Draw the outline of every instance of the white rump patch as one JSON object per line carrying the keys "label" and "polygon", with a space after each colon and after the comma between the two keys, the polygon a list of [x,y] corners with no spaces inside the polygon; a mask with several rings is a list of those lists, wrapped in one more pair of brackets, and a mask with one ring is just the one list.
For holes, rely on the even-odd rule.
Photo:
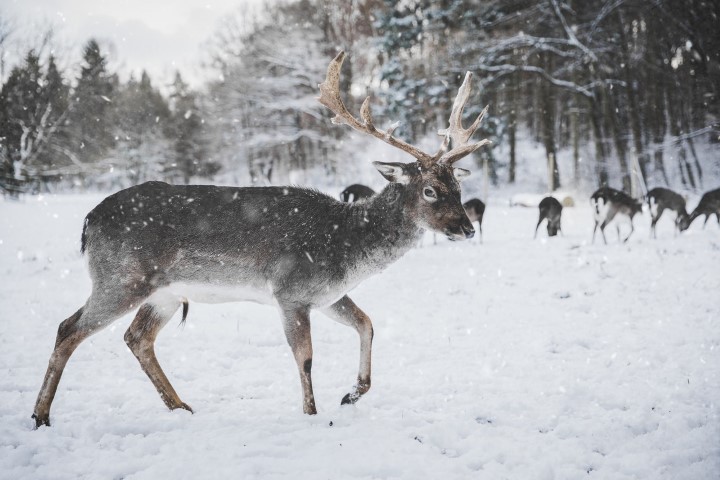
{"label": "white rump patch", "polygon": [[649,202],[651,215],[654,217],[658,216],[657,215],[657,209],[658,211],[656,200],[654,197],[651,197]]}
{"label": "white rump patch", "polygon": [[593,205],[594,209],[593,213],[594,217],[597,222],[602,222],[607,216],[609,209],[609,204],[606,204],[603,198],[599,198]]}
{"label": "white rump patch", "polygon": [[180,283],[173,283],[157,291],[151,298],[158,296],[170,295],[177,299],[186,298],[192,302],[215,304],[232,302],[247,301],[268,305],[276,305],[270,285],[265,289],[257,288],[245,285],[221,285]]}

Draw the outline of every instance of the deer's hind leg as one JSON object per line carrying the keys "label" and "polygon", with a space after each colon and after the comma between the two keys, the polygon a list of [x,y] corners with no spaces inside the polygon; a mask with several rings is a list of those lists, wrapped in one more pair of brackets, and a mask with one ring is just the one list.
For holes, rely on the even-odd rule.
{"label": "deer's hind leg", "polygon": [[630,220],[630,231],[623,241],[623,243],[627,243],[631,235],[633,234],[634,230],[634,226],[632,218]]}
{"label": "deer's hind leg", "polygon": [[[663,212],[664,212],[664,208],[658,208],[657,211],[656,215],[652,216],[651,214],[652,221],[651,219],[651,234],[652,238],[657,238],[656,233],[656,225]],[[676,222],[676,228],[677,226],[677,220]]]}
{"label": "deer's hind leg", "polygon": [[181,305],[181,299],[168,295],[163,297],[154,296],[141,306],[137,314],[125,334],[124,338],[126,343],[139,362],[141,367],[152,382],[166,406],[171,410],[181,408],[193,412],[192,408],[181,400],[160,366],[154,351],[154,344],[159,332],[168,322]]}
{"label": "deer's hind leg", "polygon": [[[544,217],[541,215],[537,223],[533,238],[536,239],[537,235],[538,229]],[[595,229],[593,232],[593,241],[594,239]],[[597,227],[597,222],[595,227],[596,229]]]}
{"label": "deer's hind leg", "polygon": [[95,288],[87,303],[74,314],[62,322],[59,326],[54,349],[51,355],[43,384],[39,392],[32,417],[36,422],[36,428],[43,425],[50,426],[49,413],[61,376],[70,357],[82,341],[109,325],[120,317],[134,308],[142,301],[142,297],[134,295],[125,295],[115,290],[107,290],[103,288]]}
{"label": "deer's hind leg", "polygon": [[351,391],[343,397],[341,404],[354,404],[370,389],[371,383],[371,355],[373,335],[373,329],[371,321],[369,317],[346,295],[335,303],[323,310],[324,313],[337,322],[353,327],[358,333],[360,337],[360,362],[357,382]]}
{"label": "deer's hind leg", "polygon": [[595,237],[597,229],[599,225],[599,223],[596,219],[593,231],[592,239],[591,243],[594,244]]}

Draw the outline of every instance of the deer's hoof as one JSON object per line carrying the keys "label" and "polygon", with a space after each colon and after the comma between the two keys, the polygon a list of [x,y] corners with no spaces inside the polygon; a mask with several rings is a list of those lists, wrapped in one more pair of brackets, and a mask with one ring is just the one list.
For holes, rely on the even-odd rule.
{"label": "deer's hoof", "polygon": [[171,407],[171,410],[182,409],[189,411],[192,414],[194,414],[194,412],[192,408],[187,404],[183,402],[181,402],[181,403],[175,406]]}
{"label": "deer's hoof", "polygon": [[341,401],[341,405],[347,405],[354,404],[359,400],[360,396],[356,393],[348,393],[343,397]]}
{"label": "deer's hoof", "polygon": [[36,425],[35,424],[35,429],[37,429],[42,426],[50,426],[49,415],[47,414],[43,415],[39,415],[35,413],[33,413],[32,417],[35,421]]}

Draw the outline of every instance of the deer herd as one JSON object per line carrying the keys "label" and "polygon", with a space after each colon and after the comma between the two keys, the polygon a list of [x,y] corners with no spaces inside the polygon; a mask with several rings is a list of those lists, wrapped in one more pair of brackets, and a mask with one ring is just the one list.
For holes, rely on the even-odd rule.
{"label": "deer herd", "polygon": [[[349,113],[341,98],[339,88],[343,51],[330,61],[318,100],[334,114],[331,122],[348,126],[405,152],[415,158],[411,163],[372,162],[388,183],[379,193],[361,185],[351,185],[341,195],[342,202],[315,190],[295,187],[224,187],[204,185],[173,185],[152,181],[125,189],[106,198],[86,215],[81,237],[81,250],[86,256],[92,287],[88,300],[59,325],[54,347],[32,416],[37,427],[50,425],[50,409],[67,362],[80,343],[130,312],[137,311],[123,338],[168,409],[193,409],[179,397],[157,360],[153,346],[159,332],[182,306],[184,320],[189,302],[213,303],[251,301],[274,306],[279,312],[287,341],[292,351],[302,388],[302,409],[305,414],[316,414],[311,375],[313,363],[310,312],[318,309],[337,322],[353,328],[359,336],[359,370],[354,384],[340,402],[353,405],[371,388],[372,321],[347,294],[367,277],[381,272],[415,246],[426,230],[443,235],[452,241],[469,239],[475,235],[474,221],[481,233],[485,204],[477,198],[462,203],[460,182],[471,173],[452,164],[490,142],[486,140],[470,142],[487,109],[466,129],[462,124],[462,114],[470,94],[472,74],[468,71],[454,101],[438,151],[429,154],[393,136],[394,127],[383,131],[374,125],[368,96],[360,107],[360,119]],[[666,189],[653,189],[648,196],[654,226],[665,209],[677,212],[677,230],[685,230],[697,216],[716,214],[720,223],[720,189],[706,194],[691,215],[687,215],[683,198]],[[640,203],[619,191],[604,188],[592,195],[596,226],[604,237],[605,226],[619,215],[631,218],[642,209]],[[534,232],[545,219],[549,236],[559,233],[562,205],[550,196],[540,203],[540,217]]]}
{"label": "deer herd", "polygon": [[[662,214],[667,210],[675,215],[674,225],[676,234],[686,230],[697,217],[705,215],[704,228],[709,218],[714,214],[720,225],[720,188],[705,193],[691,214],[686,213],[686,200],[679,194],[667,188],[658,187],[651,190],[647,193],[646,199],[651,217],[651,235],[656,238],[656,225]],[[593,233],[593,243],[599,225],[604,242],[608,243],[604,233],[605,227],[616,218],[623,220],[630,224],[630,231],[622,241],[626,243],[634,231],[633,217],[637,214],[642,212],[644,202],[633,198],[623,192],[607,187],[602,187],[593,194],[590,200],[593,211],[595,222]],[[615,222],[619,239],[621,238],[619,225]]]}
{"label": "deer herd", "polygon": [[[691,214],[686,211],[686,201],[681,195],[667,188],[657,187],[647,193],[646,200],[651,216],[651,235],[656,238],[656,224],[666,209],[676,216],[674,221],[676,234],[688,229],[691,223],[699,216],[705,215],[704,228],[711,216],[715,215],[720,226],[720,188],[705,193]],[[603,241],[607,244],[604,231],[607,225],[615,220],[618,236],[624,244],[634,232],[633,218],[637,214],[642,213],[644,202],[633,198],[621,191],[608,187],[602,187],[593,193],[590,198],[595,223],[592,238],[593,244],[599,226]],[[548,237],[556,236],[559,231],[562,235],[561,220],[563,205],[554,196],[547,196],[541,200],[538,206],[539,214],[534,236],[536,239],[538,230],[542,222],[546,221]],[[471,222],[478,222],[478,230],[482,236],[482,222],[486,204],[475,197],[462,204]],[[353,184],[341,193],[341,199],[352,202],[371,197],[375,193],[371,188],[358,184]],[[629,224],[630,232],[622,240],[619,226],[623,222]]]}

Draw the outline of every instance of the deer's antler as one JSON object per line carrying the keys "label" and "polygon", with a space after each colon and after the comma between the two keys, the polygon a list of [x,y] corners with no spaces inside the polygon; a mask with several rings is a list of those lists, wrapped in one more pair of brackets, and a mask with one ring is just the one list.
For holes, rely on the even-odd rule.
{"label": "deer's antler", "polygon": [[[427,169],[437,162],[452,163],[490,142],[486,140],[470,145],[466,143],[477,128],[487,108],[483,112],[468,130],[464,130],[461,125],[461,119],[463,108],[469,97],[471,72],[468,72],[455,100],[450,118],[450,127],[438,133],[446,136],[436,155],[431,155],[393,136],[395,126],[390,127],[386,132],[374,126],[370,106],[370,96],[365,99],[360,110],[361,120],[357,119],[348,111],[340,97],[339,87],[341,67],[346,54],[341,51],[330,63],[328,67],[325,81],[319,85],[321,95],[317,99],[335,114],[331,121],[335,124],[346,124],[357,130],[371,135],[387,143],[408,153],[418,160],[423,168]],[[451,138],[453,142],[453,149],[445,154]]]}
{"label": "deer's antler", "polygon": [[468,129],[462,128],[462,116],[464,108],[469,98],[471,88],[472,76],[472,72],[467,72],[463,82],[454,101],[451,113],[449,119],[449,127],[445,129],[438,131],[438,135],[445,135],[443,145],[446,149],[450,139],[452,139],[453,145],[453,149],[446,153],[442,147],[438,154],[439,156],[437,161],[441,163],[453,163],[457,161],[481,147],[492,142],[488,139],[484,139],[479,142],[472,144],[467,143],[477,129],[488,110],[487,105]]}

